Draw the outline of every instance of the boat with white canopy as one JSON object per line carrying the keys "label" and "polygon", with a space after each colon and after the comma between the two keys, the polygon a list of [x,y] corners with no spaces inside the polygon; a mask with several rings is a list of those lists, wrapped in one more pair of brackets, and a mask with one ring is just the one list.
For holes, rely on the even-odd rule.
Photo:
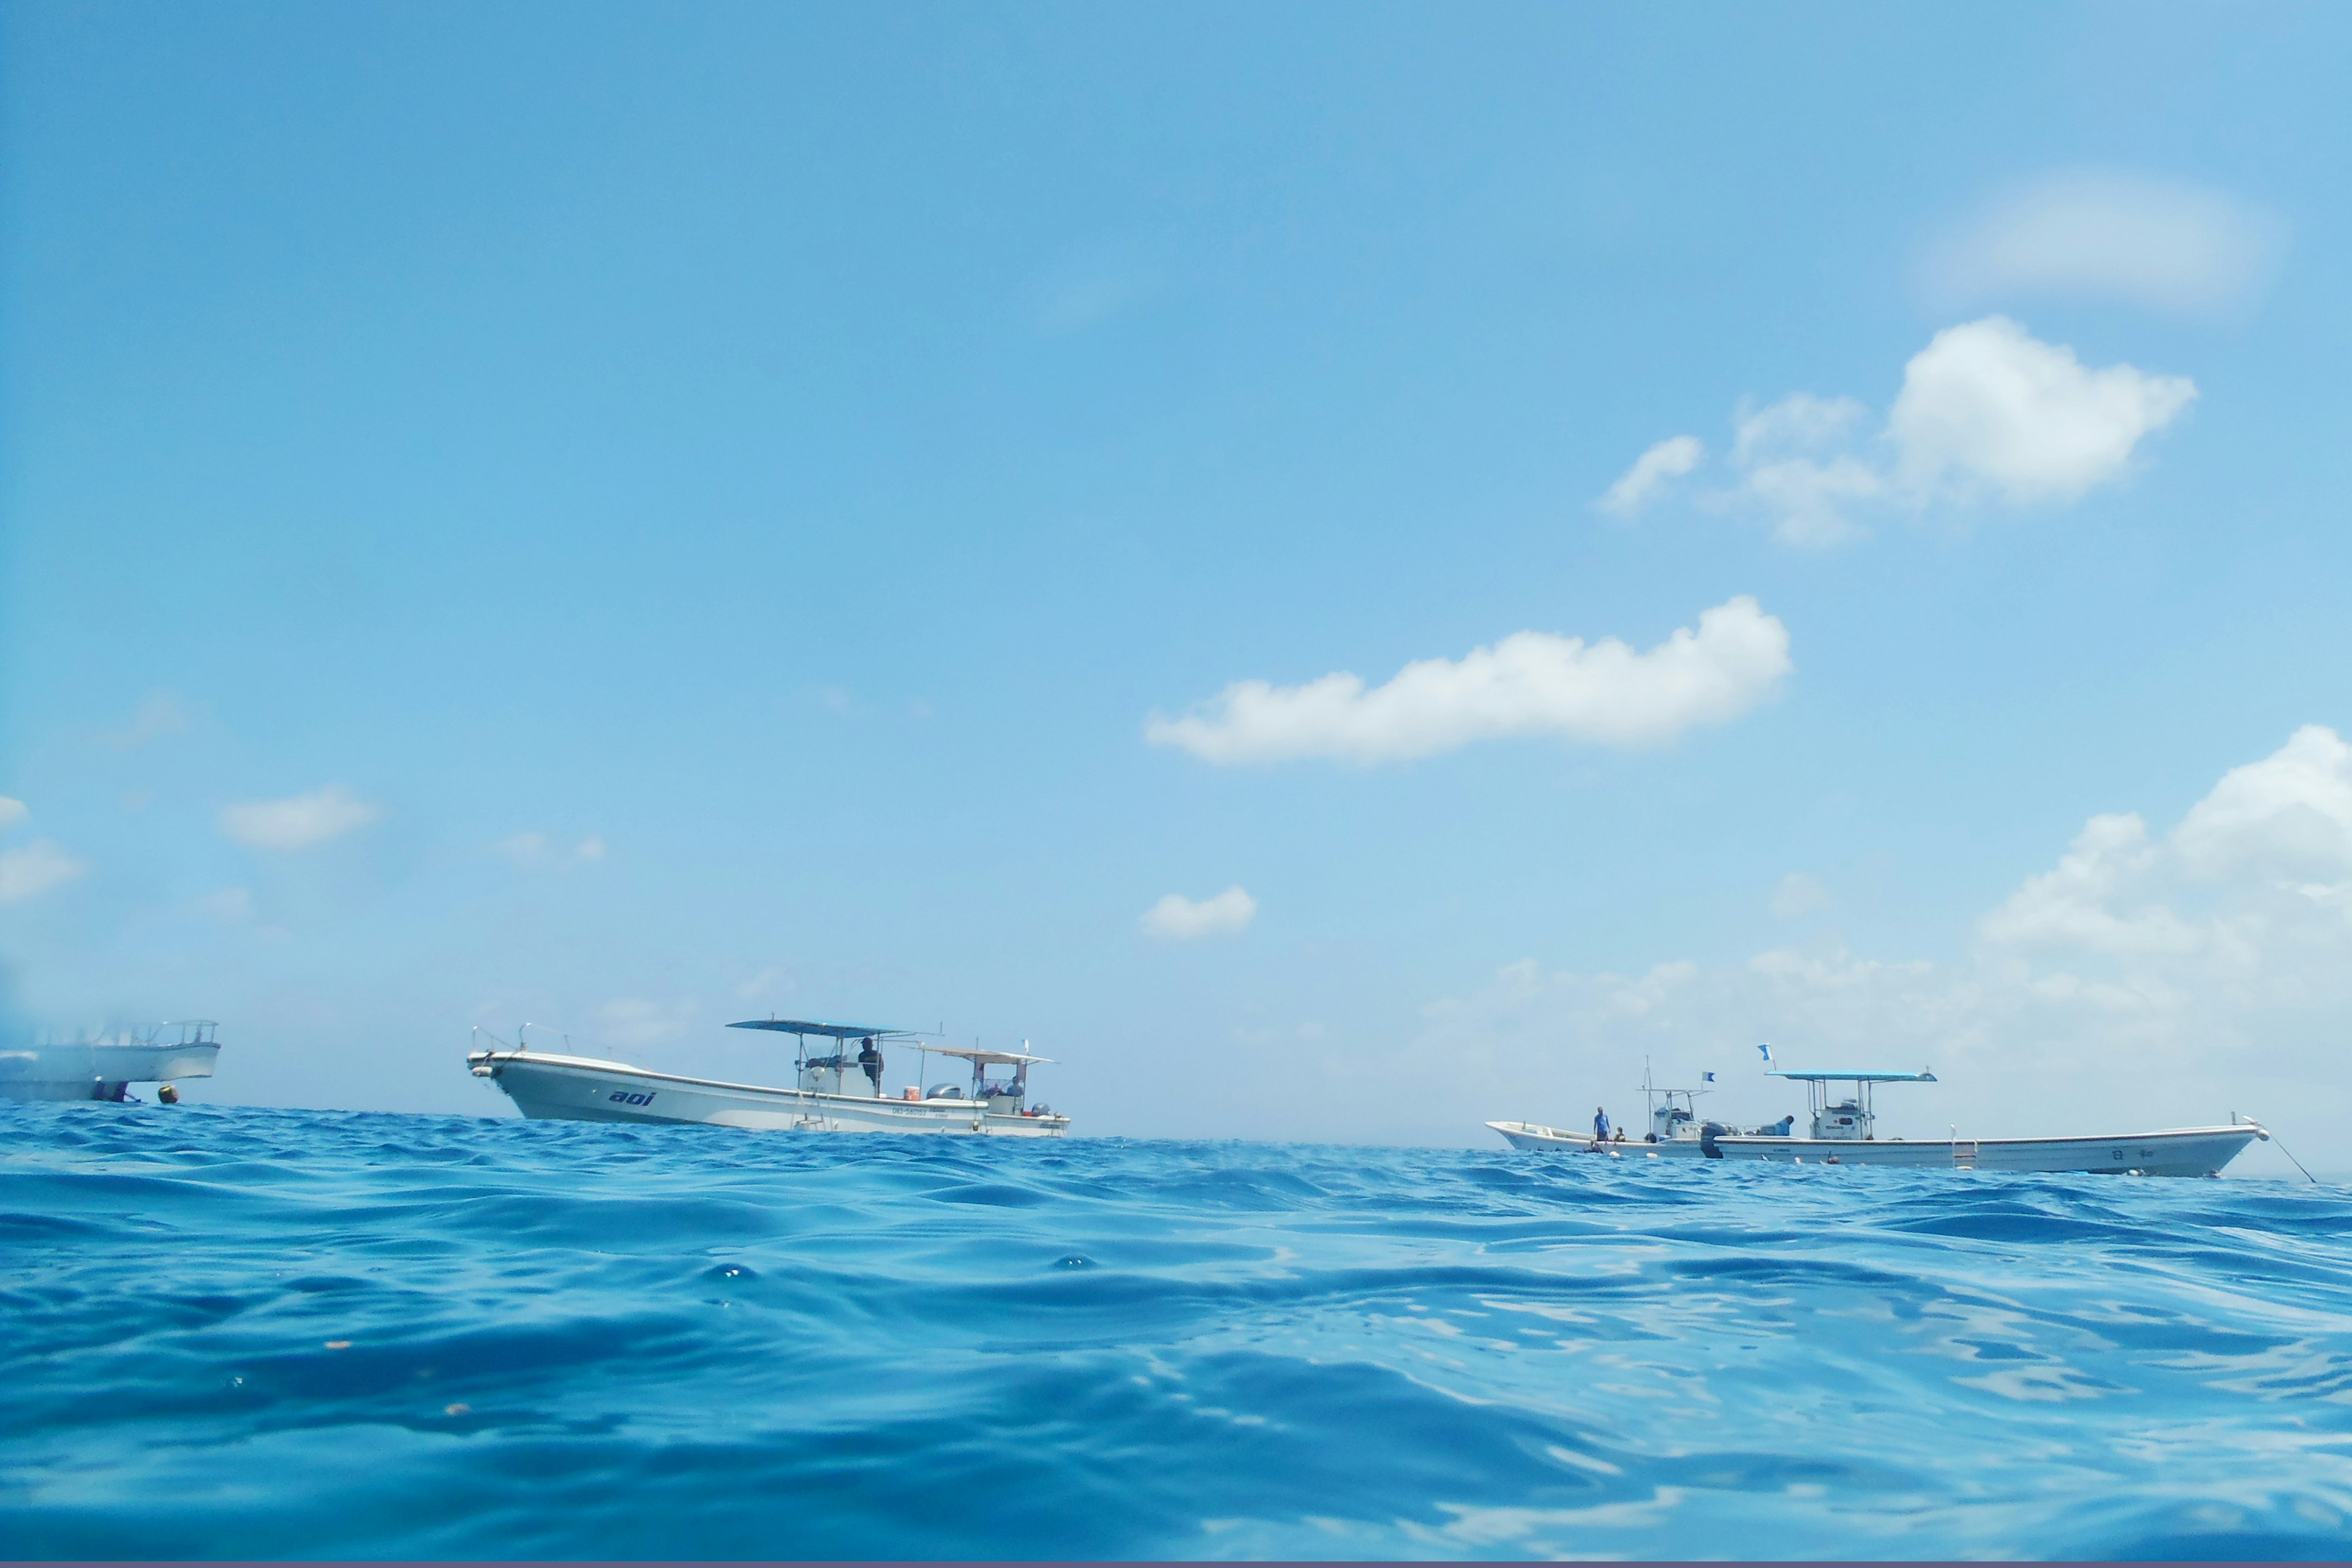
{"label": "boat with white canopy", "polygon": [[[660,1072],[622,1062],[530,1047],[520,1028],[513,1047],[478,1028],[476,1039],[491,1042],[466,1058],[474,1076],[493,1080],[527,1118],[651,1123],[686,1123],[769,1130],[1045,1137],[1067,1135],[1069,1119],[1028,1100],[1028,1071],[1052,1060],[1031,1053],[928,1045],[918,1032],[868,1025],[771,1018],[728,1025],[794,1037],[796,1078],[790,1088],[755,1085]],[[887,1047],[918,1053],[919,1082],[886,1094]],[[937,1056],[968,1064],[971,1082],[930,1084],[929,1064]]]}
{"label": "boat with white canopy", "polygon": [[1932,1070],[1784,1069],[1771,1064],[1769,1047],[1762,1047],[1768,1076],[1808,1085],[1810,1119],[1807,1136],[1795,1136],[1793,1116],[1777,1126],[1740,1129],[1696,1117],[1694,1090],[1653,1090],[1665,1099],[1663,1108],[1653,1101],[1653,1127],[1642,1142],[1631,1142],[1520,1122],[1487,1122],[1517,1149],[1564,1149],[1634,1158],[1705,1158],[1823,1164],[1869,1164],[1926,1169],[1969,1169],[2019,1173],[2215,1176],[2250,1143],[2271,1136],[2258,1122],[2233,1114],[2230,1123],[2131,1133],[2013,1138],[1961,1138],[1956,1126],[1948,1140],[1912,1140],[1877,1135],[1874,1095],[1882,1084],[1938,1082]]}
{"label": "boat with white canopy", "polygon": [[[1615,1129],[1607,1140],[1595,1134],[1524,1121],[1495,1121],[1486,1123],[1513,1147],[1524,1150],[1568,1148],[1644,1159],[1696,1159],[1707,1157],[1702,1137],[1709,1128],[1719,1133],[1734,1130],[1701,1117],[1696,1100],[1716,1091],[1711,1088],[1670,1088],[1655,1086],[1645,1060],[1644,1092],[1646,1130],[1634,1140]],[[1787,1138],[1792,1131],[1793,1117],[1780,1122],[1735,1130],[1750,1136]],[[1712,1085],[1717,1075],[1708,1071],[1702,1076],[1704,1083]]]}
{"label": "boat with white canopy", "polygon": [[66,1101],[131,1101],[130,1084],[153,1082],[163,1085],[158,1096],[168,1103],[177,1100],[173,1080],[212,1077],[220,1047],[215,1021],[186,1019],[85,1034],[68,1040],[41,1038],[27,1046],[0,1048],[0,1100]]}

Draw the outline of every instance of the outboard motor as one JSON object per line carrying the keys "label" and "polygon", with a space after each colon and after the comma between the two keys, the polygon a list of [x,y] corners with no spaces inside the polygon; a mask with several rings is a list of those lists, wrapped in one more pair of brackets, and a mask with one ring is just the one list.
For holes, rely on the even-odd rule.
{"label": "outboard motor", "polygon": [[1702,1125],[1699,1141],[1703,1157],[1709,1159],[1721,1159],[1725,1157],[1717,1142],[1717,1138],[1731,1131],[1721,1123],[1710,1121]]}

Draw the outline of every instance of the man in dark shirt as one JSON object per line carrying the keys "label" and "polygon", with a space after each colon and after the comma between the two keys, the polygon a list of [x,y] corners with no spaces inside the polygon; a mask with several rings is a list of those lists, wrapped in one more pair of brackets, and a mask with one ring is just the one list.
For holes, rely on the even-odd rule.
{"label": "man in dark shirt", "polygon": [[884,1059],[877,1048],[876,1039],[870,1037],[864,1039],[856,1059],[872,1083],[877,1096],[881,1090]]}

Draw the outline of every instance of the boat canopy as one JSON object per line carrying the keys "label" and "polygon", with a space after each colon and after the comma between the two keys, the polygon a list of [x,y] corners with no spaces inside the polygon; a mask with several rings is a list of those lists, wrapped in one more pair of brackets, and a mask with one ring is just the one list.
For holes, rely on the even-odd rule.
{"label": "boat canopy", "polygon": [[845,1039],[870,1037],[883,1038],[904,1037],[913,1032],[893,1028],[822,1021],[771,1019],[732,1023],[728,1027],[770,1030],[804,1036],[813,1035]]}
{"label": "boat canopy", "polygon": [[1873,1070],[1796,1070],[1773,1068],[1769,1070],[1767,1076],[1776,1076],[1787,1079],[1812,1082],[1938,1082],[1931,1071],[1908,1072]]}
{"label": "boat canopy", "polygon": [[1018,1052],[993,1051],[976,1048],[934,1047],[920,1047],[929,1053],[960,1058],[982,1065],[1053,1065],[1053,1059]]}

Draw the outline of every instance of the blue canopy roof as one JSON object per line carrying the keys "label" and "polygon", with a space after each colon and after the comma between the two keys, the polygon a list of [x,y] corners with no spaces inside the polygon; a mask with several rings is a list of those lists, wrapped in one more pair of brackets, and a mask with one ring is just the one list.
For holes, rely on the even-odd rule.
{"label": "blue canopy roof", "polygon": [[771,1030],[803,1035],[816,1035],[843,1039],[868,1037],[881,1037],[903,1035],[909,1032],[887,1027],[822,1021],[772,1019],[730,1023],[729,1027]]}
{"label": "blue canopy roof", "polygon": [[1869,1070],[1797,1070],[1772,1068],[1766,1075],[1801,1081],[1901,1082],[1938,1082],[1931,1071],[1906,1072]]}

